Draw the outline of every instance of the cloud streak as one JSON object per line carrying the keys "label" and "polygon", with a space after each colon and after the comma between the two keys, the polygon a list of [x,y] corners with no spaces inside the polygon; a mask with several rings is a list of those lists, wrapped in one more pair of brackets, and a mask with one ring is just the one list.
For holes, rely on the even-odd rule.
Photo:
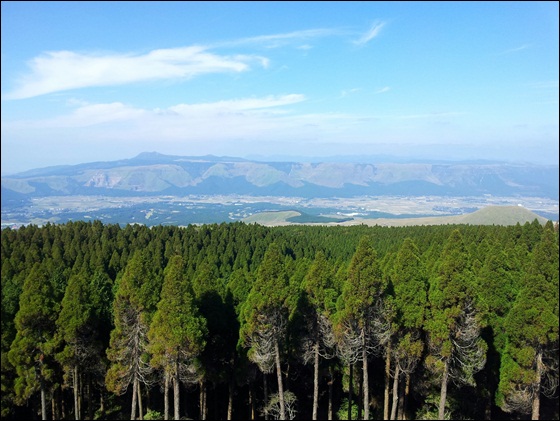
{"label": "cloud streak", "polygon": [[509,49],[501,52],[497,55],[505,55],[509,54],[514,53],[525,50],[531,47],[531,44],[528,44],[526,43],[518,47]]}
{"label": "cloud streak", "polygon": [[[344,33],[337,29],[318,28],[284,33],[243,38],[204,46],[189,46],[185,47],[153,50],[145,54],[127,53],[111,53],[107,54],[81,53],[70,51],[52,51],[46,52],[32,59],[27,64],[30,71],[18,79],[10,91],[2,96],[2,100],[14,100],[31,98],[43,95],[83,88],[114,86],[153,80],[187,80],[203,74],[220,73],[238,73],[250,70],[252,66],[259,65],[263,68],[269,67],[269,58],[254,54],[248,55],[241,54],[226,55],[214,53],[209,50],[247,45],[269,49],[292,45],[301,50],[308,50],[313,47],[307,41],[328,36],[339,35]],[[377,21],[368,32],[356,43],[362,45],[374,38],[386,23]]]}
{"label": "cloud streak", "polygon": [[[212,132],[217,127],[219,132],[223,127],[224,122],[242,121],[248,117],[264,118],[289,112],[278,108],[305,101],[305,96],[300,94],[288,94],[286,95],[273,95],[257,98],[257,97],[220,101],[210,103],[180,104],[163,109],[143,109],[124,104],[120,102],[93,104],[80,104],[69,114],[63,115],[48,119],[31,121],[23,121],[7,123],[12,129],[21,130],[27,127],[37,129],[56,129],[88,127],[117,123],[122,127],[147,127],[162,121],[178,128],[187,129],[195,124],[202,123]],[[221,122],[217,126],[216,122]]]}
{"label": "cloud streak", "polygon": [[244,55],[224,56],[211,53],[204,47],[193,46],[189,47],[153,50],[145,54],[108,54],[104,55],[82,54],[69,51],[48,52],[28,62],[31,72],[18,81],[15,89],[6,95],[3,99],[24,99],[61,91],[88,87],[111,86],[160,79],[189,79],[203,74],[216,73],[243,72],[249,70],[250,64],[256,62],[265,68],[268,64],[268,59],[253,55]]}
{"label": "cloud streak", "polygon": [[181,104],[168,108],[172,111],[182,115],[186,115],[194,113],[206,113],[217,114],[245,112],[249,111],[256,112],[286,105],[294,104],[305,100],[305,96],[300,94],[288,94],[290,95],[275,96],[271,95],[260,98],[248,98],[233,100],[227,100],[210,103],[194,104]]}
{"label": "cloud streak", "polygon": [[205,103],[179,104],[162,109],[139,108],[118,102],[80,105],[73,112],[50,119],[3,122],[2,129],[3,135],[40,133],[45,136],[81,138],[81,130],[87,130],[88,140],[97,141],[112,139],[116,141],[134,141],[183,142],[196,142],[205,141],[228,142],[237,139],[257,141],[275,139],[315,139],[335,141],[342,134],[355,140],[369,140],[373,129],[395,120],[430,120],[454,117],[462,113],[432,113],[408,115],[363,115],[339,113],[299,113],[286,107],[306,101],[306,96],[299,94],[287,94],[245,98]]}
{"label": "cloud streak", "polygon": [[[235,40],[226,41],[212,45],[212,47],[226,47],[246,45],[256,45],[268,48],[276,48],[291,44],[298,44],[305,41],[317,38],[341,34],[340,31],[336,29],[331,29],[320,28],[316,29],[312,29],[295,31],[284,33],[243,38]],[[302,48],[310,48],[310,45],[303,45]]]}
{"label": "cloud streak", "polygon": [[354,41],[354,44],[361,46],[365,45],[366,44],[373,39],[378,36],[383,28],[386,24],[387,23],[382,21],[376,20],[371,26],[369,30],[358,39],[359,40]]}

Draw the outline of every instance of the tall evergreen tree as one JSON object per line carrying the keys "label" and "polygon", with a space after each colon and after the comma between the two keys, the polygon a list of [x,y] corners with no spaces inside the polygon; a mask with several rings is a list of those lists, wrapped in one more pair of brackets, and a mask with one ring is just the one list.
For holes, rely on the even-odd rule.
{"label": "tall evergreen tree", "polygon": [[286,411],[284,399],[284,389],[282,375],[280,349],[285,338],[289,311],[287,303],[288,295],[289,280],[284,267],[284,257],[278,244],[273,241],[269,246],[257,271],[257,275],[243,309],[243,315],[244,323],[241,328],[241,339],[246,347],[250,347],[248,355],[251,360],[256,363],[264,374],[269,373],[275,367],[277,376],[279,409],[280,419],[286,419]]}
{"label": "tall evergreen tree", "polygon": [[460,230],[454,229],[445,244],[438,266],[435,278],[431,282],[429,293],[429,300],[430,310],[426,319],[425,327],[428,333],[429,347],[429,355],[426,359],[426,365],[440,380],[440,396],[438,412],[438,418],[443,420],[445,413],[445,408],[447,397],[448,383],[452,379],[458,384],[475,384],[473,375],[485,366],[487,345],[480,337],[480,326],[479,315],[475,306],[472,275],[469,264],[469,259]]}
{"label": "tall evergreen tree", "polygon": [[96,299],[92,299],[97,294],[98,290],[93,290],[87,273],[80,273],[70,277],[62,303],[62,308],[57,321],[59,339],[63,344],[63,350],[55,356],[63,367],[65,372],[66,378],[70,380],[74,394],[74,413],[75,419],[81,419],[82,415],[81,409],[83,398],[80,392],[83,388],[80,386],[86,372],[90,378],[103,370],[101,358],[102,344],[99,337],[100,327],[98,313],[94,307]]}
{"label": "tall evergreen tree", "polygon": [[[410,388],[410,377],[422,355],[424,347],[422,332],[427,303],[427,275],[419,255],[419,251],[415,243],[408,237],[404,241],[397,254],[394,264],[391,279],[394,291],[395,316],[393,320],[392,332],[395,332],[393,358],[395,368],[393,394],[393,402],[390,419],[396,419],[397,404],[399,399],[398,388],[399,376],[402,372],[406,377],[405,396],[400,396],[401,401],[406,399]],[[403,412],[407,409],[402,404]]]}
{"label": "tall evergreen tree", "polygon": [[[351,367],[352,362],[362,361],[364,418],[369,420],[369,411],[370,401],[369,396],[368,357],[376,347],[379,334],[388,330],[383,309],[382,297],[386,288],[386,282],[383,277],[376,251],[373,247],[369,238],[365,236],[361,238],[348,268],[347,279],[342,292],[342,306],[337,317],[335,332],[337,339],[338,347],[343,358]],[[349,408],[351,404],[349,399]]]}
{"label": "tall evergreen tree", "polygon": [[60,272],[56,271],[54,273],[46,269],[48,261],[42,263],[36,263],[30,273],[25,280],[20,298],[19,309],[15,318],[16,336],[11,346],[8,356],[10,362],[15,368],[17,375],[15,382],[15,391],[16,403],[23,404],[38,391],[40,392],[41,410],[43,420],[47,419],[47,408],[46,403],[48,390],[56,381],[55,374],[58,366],[54,360],[55,346],[56,321],[60,310],[61,297],[59,291],[59,285],[64,285]]}
{"label": "tall evergreen tree", "polygon": [[552,230],[545,229],[541,242],[534,247],[530,263],[524,278],[524,286],[506,317],[505,326],[507,341],[502,357],[499,388],[497,400],[502,409],[511,412],[531,413],[531,418],[537,420],[540,416],[540,395],[553,396],[556,391],[558,383],[558,362],[559,325],[558,304],[559,300],[558,289],[558,246]]}
{"label": "tall evergreen tree", "polygon": [[111,364],[106,376],[107,389],[119,395],[126,393],[128,386],[132,384],[133,388],[132,395],[131,420],[136,419],[136,410],[138,405],[140,420],[143,416],[140,382],[150,386],[153,380],[150,376],[152,370],[148,361],[147,350],[148,340],[147,335],[151,320],[153,303],[159,302],[159,289],[154,288],[154,274],[149,260],[143,250],[137,250],[129,261],[119,283],[113,304],[114,322],[114,328],[111,333],[110,344],[107,354]]}
{"label": "tall evergreen tree", "polygon": [[[183,257],[176,255],[171,257],[164,273],[164,281],[159,302],[148,333],[149,344],[148,349],[151,355],[151,362],[152,366],[163,371],[164,377],[164,389],[167,393],[170,382],[173,386],[174,420],[180,420],[180,382],[191,383],[196,382],[199,376],[197,369],[196,358],[204,349],[207,330],[206,321],[200,314],[194,302],[193,296],[186,278]],[[169,405],[166,398],[165,405],[165,420],[169,417],[167,409]]]}
{"label": "tall evergreen tree", "polygon": [[335,300],[336,292],[333,285],[334,271],[324,252],[318,251],[312,264],[304,280],[304,289],[309,302],[309,310],[306,315],[307,329],[303,349],[305,361],[313,360],[314,370],[314,385],[312,419],[317,421],[318,413],[319,387],[319,357],[328,358],[334,357],[334,349],[335,343],[331,317],[335,309]]}

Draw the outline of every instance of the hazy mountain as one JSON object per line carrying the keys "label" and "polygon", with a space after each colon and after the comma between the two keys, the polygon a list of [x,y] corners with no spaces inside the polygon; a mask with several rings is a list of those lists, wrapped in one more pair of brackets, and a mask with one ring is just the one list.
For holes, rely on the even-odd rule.
{"label": "hazy mountain", "polygon": [[2,206],[13,201],[19,202],[31,197],[73,195],[138,196],[142,195],[233,194],[311,197],[373,195],[417,195],[481,196],[487,194],[497,196],[531,196],[558,199],[558,165],[551,166],[492,162],[456,163],[389,162],[385,159],[380,163],[362,162],[268,162],[227,157],[205,156],[192,157],[163,155],[155,152],[141,154],[131,159],[107,162],[97,162],[68,166],[60,166],[36,169],[13,175],[2,177]]}

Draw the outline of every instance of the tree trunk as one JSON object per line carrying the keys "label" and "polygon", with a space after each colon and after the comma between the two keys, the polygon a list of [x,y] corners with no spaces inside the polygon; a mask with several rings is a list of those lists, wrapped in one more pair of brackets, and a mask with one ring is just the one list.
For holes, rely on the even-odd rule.
{"label": "tree trunk", "polygon": [[357,420],[361,420],[362,419],[363,397],[363,365],[360,372],[360,367],[358,366],[355,374],[358,376],[359,388],[358,386],[357,408]]}
{"label": "tree trunk", "polygon": [[46,421],[47,417],[47,394],[43,380],[43,378],[41,378],[41,419]]}
{"label": "tree trunk", "polygon": [[353,377],[353,365],[351,362],[349,365],[349,381],[348,402],[348,418],[346,419],[351,420],[352,418],[352,397]]}
{"label": "tree trunk", "polygon": [[61,395],[60,399],[61,403],[61,419],[66,419],[66,401],[63,395],[61,390]]}
{"label": "tree trunk", "polygon": [[442,379],[440,397],[438,416],[438,419],[442,420],[444,419],[447,390],[448,380],[448,370],[449,360],[445,359],[443,376]]}
{"label": "tree trunk", "polygon": [[392,394],[393,392],[392,406],[391,411],[390,420],[396,420],[397,410],[398,402],[399,404],[398,393],[399,380],[400,368],[398,362],[396,362],[395,367],[395,372],[393,382],[393,389]]}
{"label": "tree trunk", "polygon": [[385,368],[385,377],[384,400],[384,412],[383,419],[388,421],[389,417],[389,402],[390,382],[391,374],[390,376],[391,366],[391,354],[392,350],[391,341],[389,341],[386,351]]}
{"label": "tree trunk", "polygon": [[100,410],[99,408],[100,414],[100,419],[104,419],[105,417],[105,406],[104,393],[102,389],[100,392]]}
{"label": "tree trunk", "polygon": [[178,378],[176,374],[173,380],[173,388],[174,410],[174,419],[178,421],[179,419],[180,421],[180,383]]}
{"label": "tree trunk", "polygon": [[56,396],[56,418],[53,414],[53,419],[61,419],[60,420],[64,419],[63,401],[63,397],[62,388],[60,385],[56,388],[55,392]]}
{"label": "tree trunk", "polygon": [[251,417],[251,421],[254,421],[255,419],[255,411],[254,392],[254,388],[251,381],[251,385],[249,387],[249,401]]}
{"label": "tree trunk", "polygon": [[80,420],[81,416],[80,412],[79,399],[79,370],[77,364],[74,368],[73,379],[74,404],[74,408],[75,420]]}
{"label": "tree trunk", "polygon": [[137,398],[137,383],[136,376],[134,376],[133,381],[132,403],[131,408],[131,419],[132,421],[136,420],[136,416]]}
{"label": "tree trunk", "polygon": [[78,384],[77,382],[78,388],[78,413],[81,419],[82,415],[82,411],[83,393],[83,382],[78,372]]}
{"label": "tree trunk", "polygon": [[535,383],[536,387],[532,404],[532,411],[531,420],[539,420],[540,414],[540,393],[542,377],[543,369],[542,356],[542,352],[537,353],[537,370]]}
{"label": "tree trunk", "polygon": [[398,412],[398,420],[406,420],[406,406],[408,397],[408,393],[410,381],[410,374],[407,372],[405,375],[405,379],[404,383],[402,380],[399,382],[400,386],[400,392],[401,399],[399,399]]}
{"label": "tree trunk", "polygon": [[206,387],[206,383],[205,379],[202,379],[200,383],[200,395],[199,399],[200,419],[202,420],[206,420],[206,392],[207,394]]}
{"label": "tree trunk", "polygon": [[139,420],[143,421],[143,410],[142,399],[140,383],[138,379],[136,380],[137,382],[138,403],[139,413]]}
{"label": "tree trunk", "polygon": [[[266,373],[263,373],[263,377],[264,397],[264,401],[265,408],[267,407],[268,403],[268,392],[267,381],[267,377]],[[265,418],[265,420],[268,420],[268,412],[266,409],[264,414]]]}
{"label": "tree trunk", "polygon": [[167,370],[167,368],[164,373],[164,420],[169,420],[169,374]]}
{"label": "tree trunk", "polygon": [[88,419],[93,421],[94,417],[93,398],[93,391],[92,378],[91,374],[87,374],[88,395]]}
{"label": "tree trunk", "polygon": [[227,420],[232,420],[233,412],[233,404],[234,384],[233,373],[232,373],[229,380],[228,391],[228,401],[227,416]]}
{"label": "tree trunk", "polygon": [[328,386],[328,420],[331,421],[333,420],[333,389],[334,375],[334,371],[331,364],[330,366],[329,364],[330,381],[329,379]]}
{"label": "tree trunk", "polygon": [[55,420],[57,419],[56,414],[56,404],[54,396],[51,399],[51,415],[53,420]]}
{"label": "tree trunk", "polygon": [[365,340],[365,335],[363,341],[363,352],[362,356],[363,360],[363,389],[364,399],[363,397],[364,405],[364,420],[369,420],[369,386],[368,363],[368,358],[366,345]]}
{"label": "tree trunk", "polygon": [[275,348],[276,369],[277,373],[278,387],[278,393],[280,409],[280,420],[286,420],[285,404],[284,397],[284,392],[283,388],[282,375],[280,361],[280,357],[278,341],[276,340],[274,344]]}
{"label": "tree trunk", "polygon": [[319,385],[318,386],[319,378],[319,341],[317,340],[315,344],[314,355],[314,384],[313,405],[312,420],[317,420],[318,405]]}

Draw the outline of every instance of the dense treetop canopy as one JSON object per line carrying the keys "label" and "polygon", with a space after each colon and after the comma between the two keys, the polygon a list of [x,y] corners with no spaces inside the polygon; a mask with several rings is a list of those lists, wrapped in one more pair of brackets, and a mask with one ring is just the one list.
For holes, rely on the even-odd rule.
{"label": "dense treetop canopy", "polygon": [[[63,417],[107,418],[169,414],[168,388],[175,390],[175,416],[244,419],[276,415],[325,418],[334,410],[346,417],[349,397],[358,406],[364,397],[385,404],[362,408],[376,418],[388,413],[388,404],[396,418],[447,417],[558,418],[558,225],[537,223],[512,226],[457,225],[402,227],[285,226],[272,228],[238,222],[180,227],[106,224],[82,221],[1,230],[2,304],[2,416],[25,419],[38,416]],[[360,353],[355,360],[343,359],[345,348],[360,337]],[[352,384],[351,367],[369,384]]]}

